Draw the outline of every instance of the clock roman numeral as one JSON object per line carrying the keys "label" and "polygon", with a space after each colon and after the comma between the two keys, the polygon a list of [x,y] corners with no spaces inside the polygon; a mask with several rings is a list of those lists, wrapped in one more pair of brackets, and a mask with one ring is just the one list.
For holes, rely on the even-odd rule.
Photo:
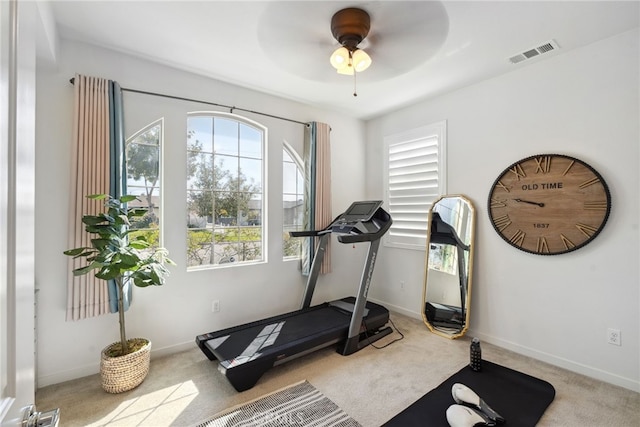
{"label": "clock roman numeral", "polygon": [[505,201],[500,200],[492,198],[490,204],[490,208],[500,208],[505,207],[507,206]]}
{"label": "clock roman numeral", "polygon": [[575,163],[575,162],[573,159],[565,170],[562,175],[566,175],[571,168]]}
{"label": "clock roman numeral", "polygon": [[536,163],[536,173],[540,172],[544,174],[549,172],[550,171],[551,161],[551,156],[542,156],[535,159]]}
{"label": "clock roman numeral", "polygon": [[589,237],[593,236],[593,235],[597,230],[597,229],[591,226],[585,224],[577,223],[576,228],[586,236]]}
{"label": "clock roman numeral", "polygon": [[600,182],[600,179],[597,177],[595,177],[591,179],[584,182],[579,185],[579,188],[585,188],[591,185],[592,185],[596,184]]}
{"label": "clock roman numeral", "polygon": [[522,246],[526,233],[519,229],[512,236],[509,240],[514,244],[520,247]]}
{"label": "clock roman numeral", "polygon": [[565,236],[561,234],[560,233],[560,237],[565,247],[565,249],[570,249],[575,247],[576,245],[572,242]]}
{"label": "clock roman numeral", "polygon": [[584,209],[587,210],[606,210],[607,208],[607,202],[605,201],[593,201],[591,202],[585,202],[584,205]]}
{"label": "clock roman numeral", "polygon": [[522,168],[520,164],[516,164],[515,166],[509,169],[509,171],[515,174],[518,180],[519,180],[522,178],[526,177],[526,174]]}
{"label": "clock roman numeral", "polygon": [[496,181],[498,182],[494,185],[497,187],[501,188],[507,192],[511,192],[510,191],[501,181]]}
{"label": "clock roman numeral", "polygon": [[501,231],[508,227],[512,222],[507,214],[493,219],[494,223],[500,232]]}
{"label": "clock roman numeral", "polygon": [[548,246],[547,241],[545,237],[539,237],[538,240],[536,249],[538,253],[548,253],[550,252]]}

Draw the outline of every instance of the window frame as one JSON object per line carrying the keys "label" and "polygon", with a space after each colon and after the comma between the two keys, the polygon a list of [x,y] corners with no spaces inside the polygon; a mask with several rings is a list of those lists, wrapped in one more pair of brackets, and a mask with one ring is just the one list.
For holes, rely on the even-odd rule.
{"label": "window frame", "polygon": [[[216,118],[237,122],[240,130],[240,126],[244,125],[254,129],[261,134],[261,156],[260,195],[261,229],[260,252],[261,254],[260,259],[244,261],[234,261],[222,263],[208,263],[196,265],[190,265],[189,256],[189,238],[188,234],[190,229],[188,221],[186,225],[187,238],[186,240],[187,260],[186,272],[210,269],[214,269],[252,265],[266,263],[268,262],[268,238],[267,240],[268,224],[267,200],[268,194],[267,170],[268,164],[268,129],[265,125],[237,114],[214,111],[193,111],[187,113],[186,117],[187,125],[187,130],[189,129],[188,120],[193,117],[206,117],[211,118],[212,122]],[[189,213],[188,200],[189,191],[201,191],[189,188],[189,176],[187,172],[185,184],[186,188],[187,200],[185,200],[187,214]],[[225,154],[219,154],[219,156],[236,158],[240,164],[241,159],[250,157],[242,156],[239,150],[236,155],[232,156]],[[216,228],[215,221],[215,213],[213,213],[213,223],[211,229],[214,233]],[[186,143],[187,159],[189,155],[189,140],[187,136]],[[212,145],[213,162],[215,166],[215,151]],[[235,225],[234,227],[240,229],[241,225]],[[214,250],[215,243],[214,241],[211,250]],[[204,229],[208,228],[206,223]],[[256,159],[252,157],[249,159]]]}
{"label": "window frame", "polygon": [[[164,238],[163,227],[164,221],[163,188],[164,155],[163,157],[164,137],[165,133],[164,126],[164,118],[158,118],[134,133],[129,137],[125,138],[125,148],[127,189],[126,194],[131,194],[130,190],[129,171],[129,146],[134,143],[134,140],[156,126],[159,128],[158,143],[157,147],[158,155],[158,173],[157,182],[154,186],[157,190],[158,203],[157,208],[159,212],[157,229],[158,233],[158,237],[157,242],[151,244],[154,247],[160,247],[164,246],[163,239]],[[153,230],[153,228],[145,227],[136,230]],[[143,144],[136,143],[138,146]],[[151,146],[146,144],[144,145]]]}
{"label": "window frame", "polygon": [[[394,222],[383,240],[383,245],[391,247],[415,250],[426,250],[428,211],[435,200],[442,195],[447,193],[447,123],[445,119],[431,124],[389,135],[384,137],[384,164],[383,168],[385,185],[385,203],[388,208]],[[398,211],[394,212],[396,203],[391,203],[392,193],[390,182],[390,151],[392,147],[429,140],[436,138],[437,156],[437,161],[429,163],[437,168],[437,190],[431,194],[417,191],[417,195],[409,196],[416,206],[411,213],[403,212],[400,216]],[[400,223],[413,222],[411,231],[399,235],[394,232],[394,224],[398,230]],[[402,217],[412,216],[414,220],[408,221]]]}
{"label": "window frame", "polygon": [[[303,209],[304,207],[304,163],[301,157],[293,147],[285,141],[283,141],[283,176],[282,207],[283,211],[282,218],[283,236],[282,241],[283,261],[299,260],[301,257],[301,251],[299,250],[297,255],[286,256],[285,251],[285,242],[286,244],[285,233],[288,231],[284,229],[287,224],[285,224],[284,205],[284,198],[285,194],[284,189],[284,161],[284,152],[290,157],[292,162],[296,167],[296,172],[299,172],[302,176],[302,188],[299,194],[296,187],[296,195],[301,194],[303,199]],[[299,223],[296,231],[304,230],[304,223]],[[301,247],[302,243],[302,239],[296,238],[301,242],[296,246]],[[285,193],[289,195],[293,193]]]}

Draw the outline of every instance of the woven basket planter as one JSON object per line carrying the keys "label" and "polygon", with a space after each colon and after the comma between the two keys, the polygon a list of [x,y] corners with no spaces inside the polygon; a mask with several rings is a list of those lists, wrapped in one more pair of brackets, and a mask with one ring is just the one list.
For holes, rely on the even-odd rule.
{"label": "woven basket planter", "polygon": [[123,356],[113,357],[108,355],[108,350],[114,345],[120,342],[111,344],[103,349],[101,355],[100,371],[102,382],[102,387],[106,392],[113,393],[119,393],[133,389],[143,382],[149,371],[150,359],[151,342],[148,340],[146,345],[140,349],[132,353]]}

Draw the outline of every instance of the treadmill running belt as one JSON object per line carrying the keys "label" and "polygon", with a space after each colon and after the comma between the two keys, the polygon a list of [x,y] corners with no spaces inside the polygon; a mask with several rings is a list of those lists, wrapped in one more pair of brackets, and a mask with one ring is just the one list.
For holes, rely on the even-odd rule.
{"label": "treadmill running belt", "polygon": [[348,325],[350,316],[334,308],[328,307],[322,309],[310,311],[303,316],[293,316],[282,318],[266,324],[260,324],[244,329],[236,331],[228,335],[211,340],[206,343],[220,361],[233,359],[241,355],[251,356],[259,351],[264,354],[272,347],[285,343],[292,344],[302,339],[328,331],[335,330],[341,334]]}
{"label": "treadmill running belt", "polygon": [[446,410],[450,405],[455,404],[451,391],[453,384],[460,383],[470,388],[492,408],[506,419],[506,423],[500,425],[523,427],[535,426],[555,396],[555,390],[553,386],[545,381],[511,369],[483,360],[482,365],[482,371],[476,373],[466,366],[434,389],[429,392],[386,423],[383,427],[410,427],[414,426],[449,427],[446,417]]}

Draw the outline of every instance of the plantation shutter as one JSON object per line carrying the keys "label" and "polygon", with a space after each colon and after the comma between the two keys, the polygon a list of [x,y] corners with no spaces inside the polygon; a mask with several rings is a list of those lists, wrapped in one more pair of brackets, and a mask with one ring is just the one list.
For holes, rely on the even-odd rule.
{"label": "plantation shutter", "polygon": [[428,211],[435,199],[445,192],[445,182],[444,141],[446,122],[428,126],[385,138],[387,150],[386,156],[387,184],[386,200],[393,223],[386,237],[386,245],[420,249],[424,250],[426,243]]}

